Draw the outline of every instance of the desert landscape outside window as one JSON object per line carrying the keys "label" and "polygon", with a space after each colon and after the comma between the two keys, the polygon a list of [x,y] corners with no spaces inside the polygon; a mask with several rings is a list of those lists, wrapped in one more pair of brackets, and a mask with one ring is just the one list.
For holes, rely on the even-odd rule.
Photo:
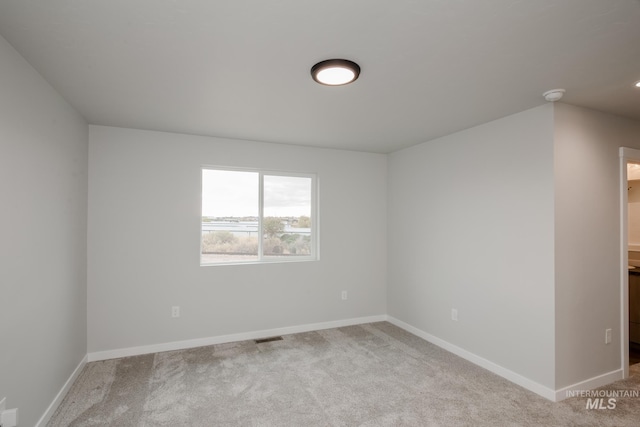
{"label": "desert landscape outside window", "polygon": [[244,263],[313,260],[317,258],[316,235],[316,179],[314,175],[280,172],[215,168],[202,168],[202,177],[201,265],[212,265]]}

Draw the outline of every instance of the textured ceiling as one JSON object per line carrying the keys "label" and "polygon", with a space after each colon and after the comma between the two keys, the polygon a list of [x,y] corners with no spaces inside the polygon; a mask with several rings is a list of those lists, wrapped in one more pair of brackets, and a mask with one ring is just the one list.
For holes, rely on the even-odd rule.
{"label": "textured ceiling", "polygon": [[[560,86],[568,91],[563,101],[640,119],[640,90],[632,86],[640,77],[640,0],[327,0],[316,2],[289,0],[1,0],[0,5],[0,32],[90,123],[96,124],[386,153],[545,103],[541,93]],[[324,87],[313,82],[308,71],[319,60],[343,57],[358,62],[363,72],[354,84],[342,87]]]}

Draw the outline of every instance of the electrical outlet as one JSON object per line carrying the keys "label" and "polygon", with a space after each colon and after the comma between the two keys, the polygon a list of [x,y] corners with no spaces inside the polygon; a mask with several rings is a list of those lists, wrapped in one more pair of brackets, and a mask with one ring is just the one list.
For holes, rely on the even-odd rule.
{"label": "electrical outlet", "polygon": [[451,313],[451,319],[454,321],[458,321],[458,310],[454,308],[452,308]]}
{"label": "electrical outlet", "polygon": [[6,397],[0,400],[0,427],[16,427],[18,420],[18,410],[17,408],[6,410]]}
{"label": "electrical outlet", "polygon": [[348,294],[346,290],[344,291],[342,291],[341,296],[342,300],[347,300],[348,298]]}
{"label": "electrical outlet", "polygon": [[7,410],[0,412],[0,427],[16,427],[18,422],[18,408]]}
{"label": "electrical outlet", "polygon": [[180,307],[178,306],[173,306],[172,309],[171,313],[173,318],[177,318],[180,317]]}
{"label": "electrical outlet", "polygon": [[606,329],[605,332],[605,344],[610,344],[612,340],[612,329]]}

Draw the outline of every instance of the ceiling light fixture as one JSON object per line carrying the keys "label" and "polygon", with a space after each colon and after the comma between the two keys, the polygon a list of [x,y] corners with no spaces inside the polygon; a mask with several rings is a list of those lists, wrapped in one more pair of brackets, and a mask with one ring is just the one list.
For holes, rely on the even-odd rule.
{"label": "ceiling light fixture", "polygon": [[311,69],[311,74],[314,80],[319,83],[324,85],[335,86],[345,85],[354,81],[359,77],[360,71],[360,67],[354,62],[343,59],[330,59],[315,64]]}
{"label": "ceiling light fixture", "polygon": [[546,91],[546,92],[542,94],[546,101],[553,102],[560,100],[563,96],[565,92],[565,89],[554,89],[552,90]]}
{"label": "ceiling light fixture", "polygon": [[635,83],[635,87],[640,88],[640,81],[639,81]]}

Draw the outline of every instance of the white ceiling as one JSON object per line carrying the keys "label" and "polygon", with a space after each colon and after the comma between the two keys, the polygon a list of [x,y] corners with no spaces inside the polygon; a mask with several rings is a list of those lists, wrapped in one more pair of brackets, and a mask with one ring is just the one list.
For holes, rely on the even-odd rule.
{"label": "white ceiling", "polygon": [[[640,0],[326,0],[314,2],[301,0],[0,0],[0,32],[90,123],[95,124],[387,153],[545,103],[542,92],[558,87],[568,90],[563,102],[585,106],[640,120],[640,90],[632,86],[640,77]],[[309,70],[317,61],[342,57],[358,62],[363,71],[356,83],[341,87],[320,86],[311,79]]]}

